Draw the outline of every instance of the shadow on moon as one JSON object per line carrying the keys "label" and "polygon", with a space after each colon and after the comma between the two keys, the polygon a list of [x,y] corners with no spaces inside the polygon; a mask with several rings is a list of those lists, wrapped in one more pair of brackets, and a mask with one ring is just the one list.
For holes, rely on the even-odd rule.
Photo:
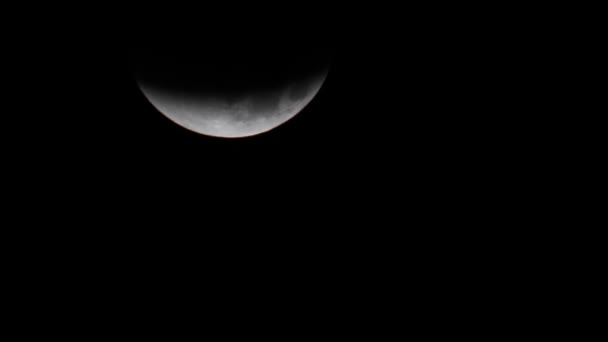
{"label": "shadow on moon", "polygon": [[190,130],[204,135],[233,138],[251,136],[266,132],[286,122],[300,112],[316,95],[327,76],[331,54],[327,48],[302,48],[278,46],[259,47],[250,54],[243,53],[242,47],[218,45],[201,48],[186,48],[173,52],[161,51],[157,48],[144,48],[136,50],[135,63],[136,79],[144,95],[157,110],[176,123]]}

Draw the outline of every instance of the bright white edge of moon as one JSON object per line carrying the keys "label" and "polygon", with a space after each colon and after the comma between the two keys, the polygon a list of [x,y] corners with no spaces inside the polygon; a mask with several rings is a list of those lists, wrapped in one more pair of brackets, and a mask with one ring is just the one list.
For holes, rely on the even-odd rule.
{"label": "bright white edge of moon", "polygon": [[327,71],[313,79],[299,82],[309,82],[309,87],[306,96],[296,101],[292,101],[289,97],[290,92],[294,84],[289,85],[283,90],[272,96],[280,96],[279,103],[273,112],[251,114],[252,95],[244,96],[241,100],[230,103],[217,98],[207,98],[203,95],[199,98],[189,98],[176,95],[169,95],[165,92],[138,83],[140,88],[150,103],[165,116],[177,124],[189,130],[205,135],[226,138],[237,138],[257,135],[273,129],[288,121],[301,111],[316,95],[324,82],[327,75]]}

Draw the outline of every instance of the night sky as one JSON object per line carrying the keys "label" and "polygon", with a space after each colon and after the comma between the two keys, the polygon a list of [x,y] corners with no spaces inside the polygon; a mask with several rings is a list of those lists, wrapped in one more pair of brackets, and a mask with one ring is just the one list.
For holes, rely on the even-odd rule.
{"label": "night sky", "polygon": [[[284,7],[285,15],[259,9],[201,9],[132,7],[115,17],[105,12],[79,19],[84,35],[77,37],[74,25],[48,32],[23,58],[30,63],[35,78],[24,78],[19,87],[40,95],[24,97],[25,113],[16,125],[5,129],[20,137],[8,153],[22,161],[18,175],[29,177],[49,200],[64,192],[77,210],[110,222],[125,213],[135,221],[163,215],[169,220],[181,218],[195,226],[213,218],[228,225],[253,224],[288,226],[297,221],[313,226],[357,221],[381,226],[383,221],[406,220],[410,212],[431,211],[439,204],[460,203],[470,195],[467,189],[502,167],[497,157],[507,144],[496,138],[505,133],[498,118],[504,114],[503,102],[493,102],[493,90],[485,84],[496,66],[491,59],[498,52],[486,44],[488,37],[471,34],[475,30],[451,18],[449,10],[407,7],[403,11],[356,7],[338,9],[308,4],[298,11]],[[322,48],[331,50],[331,65],[326,81],[311,103],[292,120],[262,135],[240,139],[220,139],[193,133],[171,122],[149,103],[138,87],[133,71],[142,47],[166,52],[188,50],[221,58],[259,58],[270,52],[279,65],[282,61],[275,51],[304,52]]]}
{"label": "night sky", "polygon": [[[539,131],[574,140],[568,130],[551,127],[558,118],[541,97],[543,74],[533,73],[547,62],[544,57],[531,64],[532,48],[512,49],[522,41],[511,37],[516,24],[500,3],[490,10],[478,4],[400,3],[367,2],[342,4],[310,1],[268,5],[200,1],[190,7],[167,1],[154,9],[149,1],[139,5],[24,3],[29,8],[22,13],[6,10],[3,16],[17,19],[18,25],[4,21],[2,81],[4,85],[0,149],[2,237],[7,295],[21,311],[7,309],[20,333],[110,333],[112,326],[134,327],[138,333],[164,328],[137,311],[160,317],[187,317],[171,335],[193,322],[207,335],[203,313],[229,325],[222,334],[243,330],[230,316],[261,318],[266,308],[302,325],[292,333],[313,331],[315,326],[336,326],[339,334],[369,329],[374,340],[392,324],[408,335],[411,326],[421,327],[424,336],[437,331],[453,335],[489,327],[500,334],[517,326],[523,312],[538,316],[543,297],[557,305],[553,275],[549,284],[535,281],[553,269],[561,275],[574,249],[556,238],[569,239],[572,228],[558,230],[549,219],[561,219],[564,206],[552,205],[564,198],[561,175],[577,165],[561,157],[571,145],[558,146]],[[241,139],[223,139],[199,135],[173,123],[150,104],[136,84],[135,68],[148,51],[165,53],[174,62],[196,62],[196,55],[246,66],[263,63],[282,77],[282,55],[328,51],[331,61],[328,76],[314,99],[294,118],[267,133]],[[537,46],[551,27],[543,27],[543,34],[530,39],[529,46]],[[552,152],[560,162],[539,168]],[[274,322],[256,327],[279,331],[283,324]],[[301,310],[306,320],[283,314]],[[436,316],[455,323],[455,329],[436,320]],[[30,316],[53,326],[51,330],[37,324]],[[547,73],[558,79],[558,65]],[[508,325],[496,329],[486,322]],[[217,312],[208,302],[219,301]],[[163,309],[177,304],[188,308]],[[523,321],[537,323],[537,316]]]}

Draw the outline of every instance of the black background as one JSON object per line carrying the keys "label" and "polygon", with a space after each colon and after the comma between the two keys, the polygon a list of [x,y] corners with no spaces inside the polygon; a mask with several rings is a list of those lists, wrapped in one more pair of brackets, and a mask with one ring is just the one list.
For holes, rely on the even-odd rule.
{"label": "black background", "polygon": [[[317,317],[326,311],[332,325],[345,309],[360,317],[383,313],[395,319],[394,311],[411,308],[415,298],[430,315],[414,309],[416,318],[435,323],[437,314],[446,314],[451,321],[469,308],[490,320],[498,320],[487,313],[509,307],[495,301],[503,298],[519,314],[532,303],[518,291],[539,299],[554,285],[534,287],[534,276],[542,278],[549,265],[565,265],[541,247],[564,249],[564,244],[549,241],[558,234],[550,225],[548,234],[528,227],[548,227],[546,217],[562,217],[554,210],[540,211],[546,197],[561,190],[550,182],[550,171],[535,168],[555,146],[537,133],[547,131],[547,121],[537,115],[543,105],[518,100],[537,97],[542,88],[531,71],[546,60],[534,60],[528,47],[545,41],[543,34],[516,41],[525,48],[512,49],[514,28],[522,16],[504,18],[505,8],[458,4],[386,5],[381,2],[336,6],[296,2],[299,11],[273,6],[268,10],[229,2],[217,9],[204,2],[188,8],[173,2],[150,11],[150,5],[39,5],[22,11],[4,10],[3,82],[6,87],[2,119],[3,233],[24,235],[24,239],[2,238],[7,264],[19,271],[10,281],[27,296],[15,296],[22,310],[40,312],[21,302],[25,298],[50,298],[58,301],[39,314],[56,318],[57,308],[66,308],[66,297],[53,287],[76,297],[79,304],[90,310],[90,297],[105,302],[112,317],[124,312],[132,323],[131,306],[156,312],[159,294],[170,295],[172,300],[198,292],[205,303],[210,296],[222,300],[222,309],[234,311],[223,299],[245,302],[260,298],[250,308],[267,308],[266,299],[280,297],[282,313],[291,307],[307,308]],[[198,29],[216,43],[246,30],[249,36],[272,33],[278,44],[298,44],[309,33],[308,45],[319,40],[335,48],[332,65],[322,89],[306,109],[289,122],[265,134],[250,138],[229,140],[202,136],[177,126],[156,111],[142,95],[133,76],[132,47],[163,33],[181,44],[198,35]],[[172,29],[174,23],[190,23],[180,30]],[[267,24],[257,28],[249,24],[260,20]],[[474,297],[484,306],[471,307]],[[309,305],[292,304],[295,297]],[[192,297],[178,302],[192,303]]]}
{"label": "black background", "polygon": [[[442,309],[469,308],[474,295],[486,306],[503,308],[486,299],[498,297],[516,303],[517,290],[528,291],[533,274],[541,277],[553,257],[538,246],[563,247],[548,240],[555,234],[528,228],[545,226],[551,211],[540,211],[547,196],[558,192],[545,170],[534,167],[545,159],[552,142],[535,133],[549,129],[537,113],[543,107],[519,100],[540,94],[534,75],[520,65],[532,63],[529,50],[510,48],[511,26],[501,24],[499,11],[433,4],[427,6],[366,4],[335,7],[307,2],[296,10],[275,6],[246,8],[239,4],[183,6],[171,3],[155,9],[149,5],[70,8],[38,8],[7,41],[4,85],[8,87],[2,119],[3,213],[6,236],[15,233],[23,239],[4,238],[8,263],[19,271],[17,286],[39,296],[64,300],[50,284],[83,298],[95,297],[110,304],[112,314],[127,303],[145,308],[157,305],[155,287],[176,284],[180,291],[158,290],[177,298],[195,293],[224,301],[223,291],[237,302],[261,298],[252,308],[266,307],[265,299],[279,297],[291,309],[294,298],[302,299],[313,313],[345,310],[389,313],[410,306],[412,297],[434,314]],[[133,47],[161,42],[178,49],[181,44],[199,44],[202,50],[218,46],[243,46],[250,52],[275,40],[276,45],[329,46],[334,50],[330,71],[319,93],[301,113],[280,127],[259,136],[240,139],[220,139],[199,135],[176,125],[153,108],[140,91],[133,73]],[[401,298],[408,303],[388,310],[366,310],[377,303],[391,305]]]}
{"label": "black background", "polygon": [[[512,71],[508,49],[496,42],[505,39],[500,31],[482,29],[499,16],[493,13],[475,21],[467,20],[467,8],[416,6],[394,7],[351,5],[343,7],[312,3],[262,7],[228,3],[221,5],[133,5],[128,8],[98,8],[36,30],[31,39],[15,39],[23,47],[14,54],[15,65],[27,64],[27,68],[13,68],[18,80],[13,86],[21,114],[15,123],[4,126],[10,141],[6,146],[7,156],[18,160],[9,167],[28,191],[17,191],[16,203],[38,204],[51,216],[86,225],[92,221],[105,225],[134,227],[132,233],[147,226],[186,227],[194,232],[218,232],[227,227],[251,232],[260,225],[269,229],[318,229],[340,237],[342,230],[355,225],[368,235],[378,227],[394,227],[450,221],[468,215],[483,222],[481,213],[494,211],[488,197],[499,187],[509,187],[513,179],[504,175],[517,173],[508,162],[513,140],[506,139],[513,116],[507,117],[510,92],[495,85],[495,80]],[[179,49],[181,44],[191,44],[211,53],[218,52],[217,46],[244,46],[243,58],[266,46],[297,48],[324,46],[334,50],[329,75],[315,99],[295,118],[268,133],[244,139],[220,139],[196,134],[174,124],[153,108],[138,88],[133,72],[135,46],[157,42],[159,49]]]}

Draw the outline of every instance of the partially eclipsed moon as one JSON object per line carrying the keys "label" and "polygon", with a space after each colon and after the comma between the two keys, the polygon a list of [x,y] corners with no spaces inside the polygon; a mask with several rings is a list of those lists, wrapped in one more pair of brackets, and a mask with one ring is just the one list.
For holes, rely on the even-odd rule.
{"label": "partially eclipsed moon", "polygon": [[239,96],[230,96],[210,95],[203,92],[197,94],[175,91],[169,91],[161,87],[143,82],[139,82],[140,89],[155,108],[175,123],[190,130],[201,134],[218,137],[233,138],[251,136],[266,132],[284,123],[292,118],[304,108],[314,97],[321,87],[327,75],[326,70],[312,77],[295,81],[274,90],[251,91]]}

